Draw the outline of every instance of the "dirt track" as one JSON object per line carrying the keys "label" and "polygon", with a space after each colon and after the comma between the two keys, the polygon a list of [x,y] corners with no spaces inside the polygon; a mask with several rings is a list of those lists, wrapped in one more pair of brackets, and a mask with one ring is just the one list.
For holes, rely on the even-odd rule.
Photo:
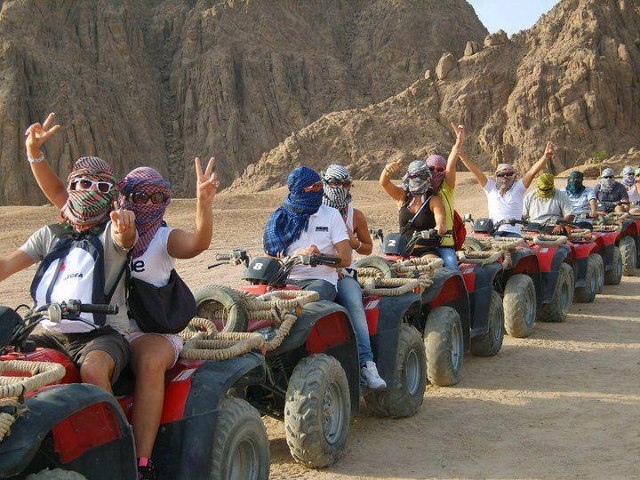
{"label": "dirt track", "polygon": [[[558,324],[538,323],[532,336],[526,339],[505,338],[504,347],[495,358],[480,358],[467,355],[460,384],[446,388],[428,387],[423,406],[415,417],[400,420],[380,419],[366,416],[353,419],[346,453],[340,462],[327,470],[311,471],[293,462],[289,454],[281,422],[265,419],[271,437],[272,479],[439,478],[555,478],[624,479],[640,478],[640,319],[638,313],[640,277],[625,277],[619,286],[607,286],[592,304],[573,304],[567,323]],[[179,271],[194,289],[207,283],[239,284],[239,267],[206,268],[216,252],[242,245],[252,253],[260,252],[262,231],[267,217],[285,196],[283,190],[255,195],[220,195],[215,204],[215,233],[212,249],[194,260],[178,262]],[[36,228],[57,218],[51,207],[0,207],[0,256],[14,250]],[[396,219],[391,202],[382,197],[375,182],[357,182],[354,203],[368,215],[370,226],[394,230]],[[458,211],[486,214],[486,200],[478,186],[461,174],[456,201]],[[14,306],[28,300],[28,288],[34,271],[33,267],[1,284],[2,304]],[[171,206],[167,218],[172,225],[189,228],[193,220],[193,200],[177,200]]]}

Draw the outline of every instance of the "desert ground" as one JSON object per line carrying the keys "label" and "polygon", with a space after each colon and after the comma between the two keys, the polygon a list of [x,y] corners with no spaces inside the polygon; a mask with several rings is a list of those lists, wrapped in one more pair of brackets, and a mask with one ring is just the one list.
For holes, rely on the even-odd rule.
{"label": "desert ground", "polygon": [[[288,452],[283,426],[280,422],[265,418],[271,444],[271,479],[415,479],[434,478],[629,479],[640,478],[640,319],[638,313],[640,277],[624,277],[619,286],[607,286],[592,304],[573,304],[568,320],[561,324],[538,323],[532,336],[523,340],[506,337],[499,355],[489,358],[466,356],[460,384],[444,388],[428,386],[422,407],[414,417],[398,420],[361,416],[353,419],[346,453],[336,465],[319,471],[310,470],[294,462]],[[178,271],[193,289],[211,283],[240,284],[241,268],[228,265],[208,270],[216,252],[225,252],[234,247],[243,247],[251,254],[260,254],[262,233],[267,218],[287,194],[285,189],[251,194],[221,192],[214,203],[215,232],[210,250],[192,260],[178,262]],[[58,215],[52,206],[31,207],[0,207],[0,256],[15,250],[38,227],[55,221]],[[393,204],[374,181],[357,181],[353,189],[354,204],[368,216],[370,227],[396,230],[397,215]],[[472,213],[475,217],[487,215],[485,195],[468,173],[461,173],[458,178],[456,208],[462,213]],[[13,306],[29,302],[28,290],[35,268],[30,268],[1,283],[2,304]],[[165,217],[171,225],[190,229],[193,223],[194,199],[174,199]]]}

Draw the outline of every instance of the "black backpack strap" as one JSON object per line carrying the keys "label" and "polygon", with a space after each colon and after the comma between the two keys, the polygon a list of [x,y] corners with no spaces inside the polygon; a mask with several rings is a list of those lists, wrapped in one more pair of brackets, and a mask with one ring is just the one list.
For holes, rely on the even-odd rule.
{"label": "black backpack strap", "polygon": [[130,252],[126,255],[126,259],[115,281],[109,290],[109,291],[105,293],[106,303],[110,303],[113,295],[123,275],[126,271],[126,283],[128,283],[130,277],[129,270],[130,256]]}
{"label": "black backpack strap", "polygon": [[419,209],[411,219],[408,223],[412,224],[422,211],[429,203],[434,194],[432,194],[424,201]]}

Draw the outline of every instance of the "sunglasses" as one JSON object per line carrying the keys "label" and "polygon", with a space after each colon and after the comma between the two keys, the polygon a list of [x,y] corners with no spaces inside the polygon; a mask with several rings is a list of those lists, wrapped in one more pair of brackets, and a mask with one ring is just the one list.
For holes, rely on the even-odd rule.
{"label": "sunglasses", "polygon": [[514,176],[515,173],[513,172],[509,173],[500,173],[496,174],[496,177],[501,178],[506,177],[510,177]]}
{"label": "sunglasses", "polygon": [[442,167],[429,166],[429,170],[432,172],[435,171],[439,173],[441,173],[445,171],[445,169],[446,168]]}
{"label": "sunglasses", "polygon": [[129,194],[127,197],[132,203],[137,204],[146,204],[150,199],[153,204],[161,204],[167,199],[166,195],[162,192],[155,192],[149,195],[145,192],[141,191],[137,191]]}
{"label": "sunglasses", "polygon": [[635,177],[640,177],[640,173],[636,174],[635,173]]}
{"label": "sunglasses", "polygon": [[84,178],[74,179],[70,184],[70,189],[76,191],[87,191],[94,190],[98,191],[102,193],[109,193],[114,186],[112,183],[105,181],[95,181],[90,179]]}
{"label": "sunglasses", "polygon": [[323,188],[323,183],[322,181],[318,181],[318,182],[306,187],[305,186],[303,190],[306,192],[318,192],[322,190]]}
{"label": "sunglasses", "polygon": [[606,179],[611,179],[615,177],[611,176],[604,176],[601,178]]}
{"label": "sunglasses", "polygon": [[347,180],[343,181],[335,180],[331,180],[326,182],[328,186],[335,187],[340,187],[347,188],[351,186],[352,182]]}

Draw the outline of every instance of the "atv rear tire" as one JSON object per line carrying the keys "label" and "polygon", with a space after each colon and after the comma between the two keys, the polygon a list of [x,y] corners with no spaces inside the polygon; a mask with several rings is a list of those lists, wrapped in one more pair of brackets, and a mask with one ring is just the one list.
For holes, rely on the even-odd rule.
{"label": "atv rear tire", "polygon": [[581,303],[590,303],[594,301],[599,285],[599,269],[602,268],[602,260],[599,254],[590,254],[587,259],[587,263],[585,277],[585,287],[579,287],[575,289],[574,300]]}
{"label": "atv rear tire", "polygon": [[428,316],[424,334],[428,380],[433,384],[439,386],[447,386],[454,385],[459,382],[464,355],[464,340],[461,320],[457,311],[450,307],[445,306],[434,309]]}
{"label": "atv rear tire", "polygon": [[515,338],[526,338],[533,332],[535,324],[536,314],[536,295],[535,286],[532,278],[525,274],[514,274],[508,280],[505,286],[503,302],[504,310],[504,316],[505,332],[509,335]]}
{"label": "atv rear tire", "polygon": [[462,250],[469,251],[476,251],[478,252],[487,250],[485,246],[482,241],[476,238],[472,237],[467,237],[464,242]]}
{"label": "atv rear tire", "polygon": [[619,243],[619,248],[621,253],[623,269],[623,275],[628,276],[634,276],[636,268],[636,245],[634,237],[630,236],[624,236]]}
{"label": "atv rear tire", "polygon": [[243,293],[225,285],[217,285],[213,284],[201,288],[195,291],[194,294],[197,306],[197,316],[211,320],[222,324],[222,331],[227,332],[246,332],[248,327],[248,315],[246,307],[243,301]]}
{"label": "atv rear tire", "polygon": [[389,390],[368,390],[364,396],[368,409],[376,416],[389,416],[395,418],[413,416],[423,402],[427,379],[426,370],[426,357],[424,344],[420,332],[414,327],[407,324],[401,324],[393,379],[389,383]]}
{"label": "atv rear tire", "polygon": [[270,460],[269,441],[265,427],[259,412],[252,406],[244,400],[227,395],[220,403],[220,410],[213,438],[211,469],[209,473],[209,479],[233,478],[258,480],[269,478]]}
{"label": "atv rear tire", "polygon": [[612,268],[605,272],[604,279],[604,283],[608,285],[618,285],[621,281],[623,273],[623,268],[622,257],[620,249],[616,246],[613,250],[613,255]]}
{"label": "atv rear tire", "polygon": [[604,264],[602,256],[598,254],[593,254],[594,260],[596,264],[596,279],[597,277],[596,293],[602,293],[604,286]]}
{"label": "atv rear tire", "polygon": [[549,304],[543,304],[539,311],[538,320],[542,322],[564,322],[566,319],[573,300],[574,292],[574,276],[572,267],[566,263],[562,263],[558,272],[558,276],[553,295]]}
{"label": "atv rear tire", "polygon": [[498,292],[492,289],[489,307],[487,314],[488,330],[486,333],[471,338],[471,344],[470,349],[472,354],[478,356],[494,356],[499,352],[503,343],[504,333],[504,310],[502,300]]}
{"label": "atv rear tire", "polygon": [[294,459],[310,468],[322,468],[334,464],[342,455],[348,438],[351,408],[348,380],[346,374],[338,360],[326,354],[317,354],[301,359],[294,369],[287,389],[284,412],[284,421],[287,443]]}
{"label": "atv rear tire", "polygon": [[397,273],[393,269],[390,262],[383,258],[379,256],[375,255],[371,255],[360,259],[356,261],[355,265],[356,269],[361,268],[371,268],[376,269],[380,271],[380,276],[387,278],[397,278]]}

